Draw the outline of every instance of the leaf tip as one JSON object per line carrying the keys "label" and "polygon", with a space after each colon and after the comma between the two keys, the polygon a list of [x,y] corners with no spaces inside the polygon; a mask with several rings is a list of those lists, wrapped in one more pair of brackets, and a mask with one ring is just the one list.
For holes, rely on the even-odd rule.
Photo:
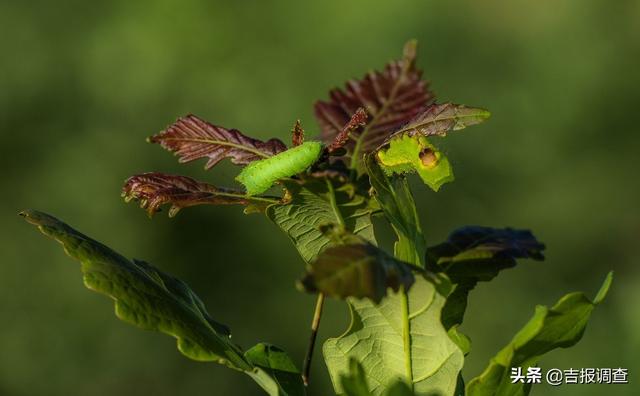
{"label": "leaf tip", "polygon": [[416,39],[411,39],[405,43],[403,50],[403,55],[404,59],[412,63],[415,59],[417,54],[417,48],[418,40]]}
{"label": "leaf tip", "polygon": [[477,108],[479,112],[478,117],[484,120],[488,119],[491,117],[491,113],[489,110],[481,108]]}
{"label": "leaf tip", "polygon": [[593,301],[594,304],[596,305],[602,302],[608,293],[610,287],[613,280],[613,276],[614,272],[610,271],[605,278],[605,279],[597,294]]}
{"label": "leaf tip", "polygon": [[292,137],[292,144],[295,148],[295,146],[303,145],[305,136],[304,135],[304,130],[302,127],[300,119],[298,119],[294,124],[294,125],[291,131]]}
{"label": "leaf tip", "polygon": [[26,209],[19,212],[18,215],[24,218],[28,223],[36,225],[41,225],[47,222],[47,221],[51,222],[51,220],[55,218],[43,212],[37,210],[31,209]]}

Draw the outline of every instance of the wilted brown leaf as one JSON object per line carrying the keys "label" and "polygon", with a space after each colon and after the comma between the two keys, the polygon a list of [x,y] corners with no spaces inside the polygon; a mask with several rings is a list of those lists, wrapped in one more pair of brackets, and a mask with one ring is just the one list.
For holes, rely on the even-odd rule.
{"label": "wilted brown leaf", "polygon": [[126,201],[137,200],[141,208],[146,209],[150,216],[159,211],[161,206],[166,204],[170,205],[169,216],[173,217],[181,209],[187,207],[206,204],[215,205],[247,205],[251,204],[254,211],[256,204],[264,206],[278,201],[274,198],[254,197],[248,197],[241,191],[221,188],[205,183],[197,181],[189,177],[152,172],[131,176],[125,183],[122,194]]}

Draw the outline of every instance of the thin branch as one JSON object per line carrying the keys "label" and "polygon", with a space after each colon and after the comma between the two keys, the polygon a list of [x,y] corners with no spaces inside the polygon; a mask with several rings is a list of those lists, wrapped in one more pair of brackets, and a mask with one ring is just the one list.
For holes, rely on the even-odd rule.
{"label": "thin branch", "polygon": [[[303,365],[302,377],[304,385],[308,387],[312,358],[314,349],[321,318],[325,296],[321,292],[318,296],[311,325],[311,334],[305,359]],[[329,201],[339,226],[343,228],[345,227],[345,222],[337,203],[334,186],[329,179],[325,179],[329,194]]]}
{"label": "thin branch", "polygon": [[303,365],[302,378],[304,385],[308,387],[311,367],[312,358],[321,318],[323,308],[324,300],[324,294],[320,293],[318,296],[311,325],[311,333],[309,341],[308,347]]}

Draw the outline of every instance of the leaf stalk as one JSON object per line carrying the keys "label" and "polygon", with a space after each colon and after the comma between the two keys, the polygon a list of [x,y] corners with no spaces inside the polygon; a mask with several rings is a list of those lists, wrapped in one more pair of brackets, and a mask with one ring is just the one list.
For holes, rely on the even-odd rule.
{"label": "leaf stalk", "polygon": [[324,294],[320,293],[318,296],[311,325],[311,333],[309,341],[308,347],[303,365],[302,378],[304,385],[308,387],[309,381],[312,358],[319,327],[325,298]]}

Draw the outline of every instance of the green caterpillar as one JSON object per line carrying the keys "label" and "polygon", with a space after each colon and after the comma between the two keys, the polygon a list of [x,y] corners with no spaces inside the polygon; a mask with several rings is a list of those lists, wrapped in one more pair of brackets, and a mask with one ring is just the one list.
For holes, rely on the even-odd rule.
{"label": "green caterpillar", "polygon": [[247,165],[235,179],[244,185],[249,196],[260,194],[266,191],[279,179],[290,177],[296,174],[304,171],[317,161],[321,154],[324,147],[321,142],[310,141],[287,150],[271,157],[261,160],[255,161]]}

